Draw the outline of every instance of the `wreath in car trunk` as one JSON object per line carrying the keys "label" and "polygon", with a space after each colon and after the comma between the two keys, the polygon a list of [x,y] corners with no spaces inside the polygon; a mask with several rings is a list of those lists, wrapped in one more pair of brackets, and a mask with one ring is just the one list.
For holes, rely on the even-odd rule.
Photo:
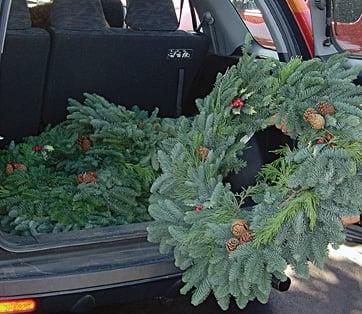
{"label": "wreath in car trunk", "polygon": [[[162,172],[152,185],[149,212],[154,220],[148,228],[148,241],[159,243],[161,253],[166,254],[173,252],[176,266],[183,270],[183,295],[193,290],[192,303],[198,306],[213,292],[221,309],[227,310],[232,296],[241,310],[251,300],[256,299],[265,304],[268,300],[273,276],[282,281],[286,280],[285,269],[289,264],[300,276],[307,277],[309,261],[322,268],[328,253],[328,244],[336,245],[345,239],[341,217],[358,215],[362,205],[362,89],[352,83],[360,69],[347,69],[345,57],[335,56],[324,62],[316,59],[304,62],[297,58],[286,64],[271,60],[256,60],[255,56],[244,53],[238,65],[231,67],[225,75],[219,75],[212,93],[196,103],[200,112],[190,124],[181,128],[177,137],[165,141],[158,157]],[[297,142],[296,147],[286,147],[277,151],[279,158],[264,167],[258,175],[256,185],[243,191],[239,194],[234,194],[225,179],[228,174],[238,172],[245,165],[241,156],[247,145],[247,140],[253,133],[274,124]],[[255,205],[249,210],[242,205],[247,197],[252,197]]]}
{"label": "wreath in car trunk", "polygon": [[[257,298],[260,302],[267,302],[273,277],[282,281],[287,279],[284,273],[287,265],[291,265],[299,275],[308,276],[308,261],[322,267],[327,256],[328,243],[336,245],[345,238],[341,217],[357,216],[362,206],[362,89],[352,83],[360,69],[346,67],[346,59],[342,56],[331,57],[326,63],[316,60],[303,62],[297,58],[286,64],[273,60],[260,60],[244,51],[240,62],[218,77],[213,91],[205,99],[196,101],[200,113],[193,118],[165,119],[157,118],[157,110],[150,116],[136,108],[131,110],[111,104],[101,97],[87,94],[84,105],[71,100],[67,121],[17,145],[12,144],[0,154],[0,207],[0,229],[15,234],[36,236],[43,233],[61,232],[144,221],[153,218],[148,228],[149,240],[160,244],[161,254],[174,253],[176,266],[184,271],[182,294],[193,290],[192,304],[201,304],[212,292],[222,309],[227,309],[232,296],[240,308],[244,308],[250,300]],[[225,178],[246,166],[241,154],[247,147],[248,140],[254,133],[274,124],[297,142],[296,146],[278,149],[279,158],[264,167],[257,176],[257,184],[236,194],[232,192]],[[243,206],[246,198],[252,198],[255,205],[248,209]]]}

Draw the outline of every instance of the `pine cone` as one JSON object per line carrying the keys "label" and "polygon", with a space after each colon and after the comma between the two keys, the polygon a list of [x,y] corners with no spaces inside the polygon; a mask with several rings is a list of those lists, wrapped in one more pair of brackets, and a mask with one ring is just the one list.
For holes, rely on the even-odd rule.
{"label": "pine cone", "polygon": [[89,151],[92,146],[92,142],[89,137],[85,136],[82,136],[78,138],[77,142],[81,147],[84,152],[85,152]]}
{"label": "pine cone", "polygon": [[201,146],[197,149],[197,150],[199,157],[203,160],[204,160],[208,157],[209,151],[209,149],[205,147]]}
{"label": "pine cone", "polygon": [[7,176],[9,176],[13,174],[14,170],[14,168],[12,164],[10,163],[9,162],[6,166],[5,172]]}
{"label": "pine cone", "polygon": [[320,130],[324,128],[326,123],[326,122],[323,116],[319,114],[312,114],[308,119],[308,121],[307,121],[313,129]]}
{"label": "pine cone", "polygon": [[9,162],[6,166],[5,172],[7,176],[9,176],[13,174],[15,170],[27,171],[27,167],[23,164],[14,162]]}
{"label": "pine cone", "polygon": [[319,102],[317,106],[318,108],[318,112],[323,116],[330,115],[334,115],[336,112],[336,110],[334,106],[326,102]]}
{"label": "pine cone", "polygon": [[333,140],[334,137],[332,133],[328,132],[325,137],[325,138],[329,143],[332,139]]}
{"label": "pine cone", "polygon": [[318,113],[315,109],[311,108],[307,108],[304,113],[303,117],[305,122],[308,122],[310,118],[313,114],[317,114]]}
{"label": "pine cone", "polygon": [[82,174],[81,174],[76,177],[76,181],[78,185],[83,183],[87,184],[91,183],[95,183],[97,179],[97,175],[96,172],[86,172]]}
{"label": "pine cone", "polygon": [[243,234],[249,230],[248,223],[246,220],[237,220],[232,224],[231,229],[232,234],[236,237],[240,237]]}
{"label": "pine cone", "polygon": [[24,164],[18,163],[14,163],[13,166],[15,170],[17,170],[26,171],[27,169],[27,168]]}
{"label": "pine cone", "polygon": [[240,243],[238,239],[234,238],[229,239],[226,243],[226,245],[228,252],[230,252],[235,251],[237,247],[238,247]]}
{"label": "pine cone", "polygon": [[252,241],[253,239],[252,234],[250,232],[247,232],[243,233],[240,237],[240,244],[245,244]]}

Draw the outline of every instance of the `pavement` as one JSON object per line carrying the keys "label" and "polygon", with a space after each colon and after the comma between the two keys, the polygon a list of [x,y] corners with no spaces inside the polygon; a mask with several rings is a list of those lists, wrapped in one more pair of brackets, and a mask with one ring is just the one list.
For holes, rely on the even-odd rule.
{"label": "pavement", "polygon": [[[292,283],[289,291],[283,293],[273,290],[268,304],[264,305],[257,302],[252,302],[245,310],[241,311],[233,303],[227,313],[262,314],[362,314],[362,245],[344,244],[337,250],[330,249],[330,254],[324,270],[320,270],[311,264],[311,275],[309,279],[301,279],[295,276],[290,268],[286,271],[292,280]],[[133,303],[115,307],[97,309],[91,314],[119,314],[123,313],[132,314],[161,314],[165,313],[170,314],[212,314],[225,313],[219,309],[214,299],[211,297],[204,303],[198,307],[193,307],[190,303],[189,297],[180,297],[171,299],[159,298],[138,303]]]}

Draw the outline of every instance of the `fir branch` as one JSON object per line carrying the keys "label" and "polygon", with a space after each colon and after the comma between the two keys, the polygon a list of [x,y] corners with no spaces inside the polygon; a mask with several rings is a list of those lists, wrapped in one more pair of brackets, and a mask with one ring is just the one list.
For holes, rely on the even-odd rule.
{"label": "fir branch", "polygon": [[279,209],[277,214],[273,217],[266,221],[266,225],[262,228],[258,229],[255,233],[255,237],[254,244],[257,247],[270,243],[275,237],[281,229],[285,223],[292,219],[300,212],[305,212],[308,217],[310,221],[309,225],[311,230],[313,230],[316,224],[317,212],[317,208],[319,201],[318,197],[313,191],[305,190],[300,190],[298,191],[294,191],[279,205]]}

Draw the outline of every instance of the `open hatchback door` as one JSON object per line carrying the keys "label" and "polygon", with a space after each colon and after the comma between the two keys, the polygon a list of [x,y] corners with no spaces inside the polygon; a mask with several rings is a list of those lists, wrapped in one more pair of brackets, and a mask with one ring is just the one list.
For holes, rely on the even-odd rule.
{"label": "open hatchback door", "polygon": [[[309,4],[311,12],[314,47],[314,53],[316,57],[327,58],[332,55],[338,53],[348,53],[352,65],[362,66],[362,2],[358,0],[351,0],[347,1],[337,0],[310,0]],[[360,74],[358,84],[362,84],[362,79]]]}
{"label": "open hatchback door", "polygon": [[[326,59],[331,56],[338,53],[347,53],[351,66],[358,66],[362,68],[362,2],[359,0],[310,0],[309,3],[311,13],[314,47],[314,56]],[[362,228],[360,223],[347,226],[347,240],[353,242],[362,243]],[[355,83],[362,86],[362,69]]]}

